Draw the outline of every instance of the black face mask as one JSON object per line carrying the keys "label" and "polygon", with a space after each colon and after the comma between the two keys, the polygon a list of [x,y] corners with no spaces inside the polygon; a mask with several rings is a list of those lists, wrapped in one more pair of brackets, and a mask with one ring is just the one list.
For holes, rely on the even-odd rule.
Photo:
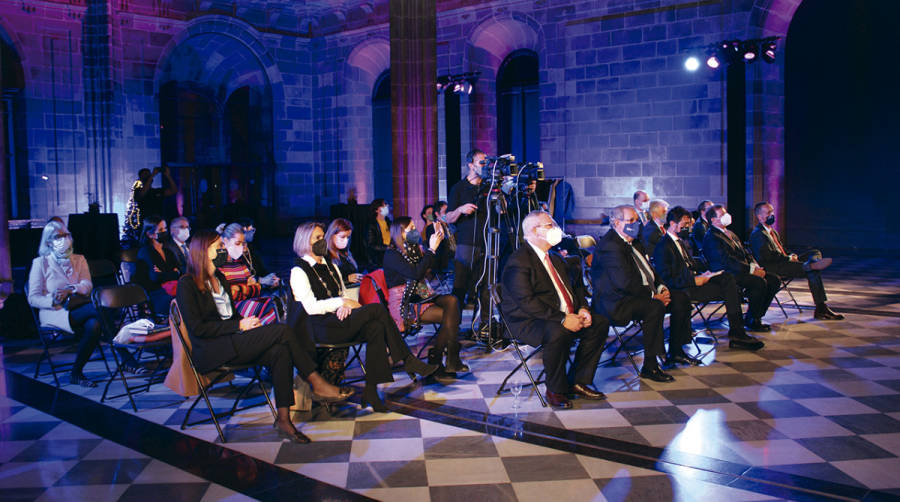
{"label": "black face mask", "polygon": [[773,215],[769,215],[765,221],[765,224],[769,226],[773,225],[775,221],[775,216]]}
{"label": "black face mask", "polygon": [[220,268],[222,266],[227,263],[228,258],[228,254],[224,247],[216,250],[216,257],[212,260],[213,264],[216,268]]}
{"label": "black face mask", "polygon": [[169,234],[166,230],[162,232],[158,232],[157,235],[157,239],[155,239],[159,242],[164,242],[169,239]]}
{"label": "black face mask", "polygon": [[327,244],[324,239],[320,239],[322,240],[317,241],[312,245],[311,249],[314,255],[321,257],[325,256],[327,251]]}
{"label": "black face mask", "polygon": [[690,229],[685,228],[687,229],[680,229],[677,234],[680,239],[685,240],[689,239],[690,235]]}

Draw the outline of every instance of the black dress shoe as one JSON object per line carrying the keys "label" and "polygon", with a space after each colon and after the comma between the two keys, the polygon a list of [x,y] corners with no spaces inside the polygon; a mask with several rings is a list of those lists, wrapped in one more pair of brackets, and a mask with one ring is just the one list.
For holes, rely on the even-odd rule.
{"label": "black dress shoe", "polygon": [[679,354],[675,355],[669,355],[666,359],[666,363],[673,366],[676,364],[680,364],[692,366],[698,366],[702,364],[702,360],[683,354]]}
{"label": "black dress shoe", "polygon": [[649,379],[658,382],[666,383],[667,382],[671,382],[675,380],[673,376],[661,370],[659,367],[648,370],[643,368],[640,373],[640,377]]}
{"label": "black dress shoe", "polygon": [[742,336],[734,336],[729,339],[729,348],[737,350],[748,350],[753,351],[761,349],[766,345],[761,341],[751,336],[745,334]]}
{"label": "black dress shoe", "polygon": [[292,442],[298,444],[307,444],[311,442],[310,438],[298,430],[294,430],[293,432],[285,431],[278,427],[277,421],[274,426],[277,430],[278,436],[283,439],[287,439]]}
{"label": "black dress shoe", "polygon": [[573,387],[573,394],[580,397],[590,400],[602,400],[606,398],[605,394],[593,388],[589,385],[581,384],[575,384]]}
{"label": "black dress shoe", "polygon": [[545,394],[546,400],[549,405],[554,408],[563,409],[568,409],[572,408],[572,404],[570,400],[563,394],[556,393],[551,391],[547,390]]}
{"label": "black dress shoe", "polygon": [[844,316],[840,314],[833,312],[827,305],[823,304],[816,307],[814,315],[814,319],[825,320],[843,320]]}
{"label": "black dress shoe", "polygon": [[761,332],[766,333],[771,331],[771,326],[768,324],[762,322],[758,319],[745,319],[745,327],[747,331],[756,332]]}

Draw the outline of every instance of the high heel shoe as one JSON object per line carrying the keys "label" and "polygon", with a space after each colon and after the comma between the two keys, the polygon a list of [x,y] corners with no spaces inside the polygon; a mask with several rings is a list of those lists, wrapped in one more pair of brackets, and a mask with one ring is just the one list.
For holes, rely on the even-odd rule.
{"label": "high heel shoe", "polygon": [[311,400],[318,403],[331,404],[345,401],[354,394],[354,390],[350,387],[340,387],[338,396],[322,396],[312,391]]}
{"label": "high heel shoe", "polygon": [[283,439],[287,439],[294,443],[299,444],[307,444],[311,442],[310,438],[301,432],[295,429],[292,433],[284,430],[279,427],[277,421],[273,425],[277,432],[279,437]]}
{"label": "high heel shoe", "polygon": [[366,386],[363,392],[361,402],[364,408],[367,404],[371,406],[375,412],[383,413],[388,412],[388,410],[384,402],[378,394],[376,387]]}
{"label": "high heel shoe", "polygon": [[426,364],[410,353],[404,360],[405,369],[409,372],[413,372],[423,377],[426,377],[436,372],[439,367],[437,364]]}
{"label": "high heel shoe", "polygon": [[448,363],[446,371],[456,373],[466,373],[470,372],[470,368],[464,364],[461,361],[453,364]]}

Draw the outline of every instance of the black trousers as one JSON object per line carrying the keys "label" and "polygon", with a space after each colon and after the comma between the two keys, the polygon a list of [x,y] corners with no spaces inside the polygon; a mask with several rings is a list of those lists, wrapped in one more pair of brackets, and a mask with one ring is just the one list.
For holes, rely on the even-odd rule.
{"label": "black trousers", "polygon": [[643,321],[643,342],[645,354],[643,368],[647,370],[658,368],[658,357],[665,352],[663,325],[664,318],[667,311],[671,314],[670,321],[670,348],[680,347],[689,342],[691,337],[690,316],[691,309],[689,297],[684,291],[670,290],[670,296],[671,300],[668,306],[656,299],[649,296],[634,296],[626,298],[617,307],[612,320],[617,325],[624,325],[631,321]]}
{"label": "black trousers", "polygon": [[99,319],[99,315],[92,303],[87,303],[75,309],[68,312],[68,316],[70,324],[73,329],[75,335],[79,338],[79,342],[75,358],[72,369],[72,373],[78,374],[82,374],[84,366],[97,346],[101,337],[101,331]]}
{"label": "black trousers", "polygon": [[[231,335],[232,343],[238,355],[227,364],[259,364],[269,367],[275,396],[276,407],[289,407],[294,404],[294,397],[292,384],[293,370],[289,344],[291,337],[287,325],[279,324],[270,324],[246,331]],[[205,370],[210,371],[215,368],[210,368]]]}
{"label": "black trousers", "polygon": [[391,366],[387,351],[390,350],[390,356],[396,361],[402,360],[410,355],[410,351],[386,308],[381,304],[368,304],[352,310],[349,316],[340,321],[335,314],[314,315],[310,316],[313,338],[320,343],[335,343],[362,342],[366,344],[366,380],[368,385],[393,381]]}
{"label": "black trousers", "polygon": [[[485,286],[490,282],[490,278],[485,278],[476,291],[476,285],[483,272],[485,250],[481,247],[459,244],[457,248],[454,264],[454,273],[452,295],[456,297],[461,309],[466,305],[467,297],[470,302],[477,303],[476,298],[480,300],[482,309],[480,315],[481,322],[486,323],[488,318],[490,301],[488,288]],[[498,266],[498,278],[501,271]]]}
{"label": "black trousers", "polygon": [[780,286],[780,282],[777,276],[773,273],[767,273],[764,278],[759,277],[751,274],[740,274],[735,276],[737,286],[743,287],[749,303],[747,313],[747,317],[751,317],[755,319],[762,319],[772,301]]}
{"label": "black trousers", "polygon": [[[821,271],[813,270],[805,271],[803,262],[786,262],[774,264],[769,264],[764,267],[767,272],[772,272],[782,277],[797,278],[807,277],[809,289],[812,295],[815,305],[822,305],[827,301],[827,297],[821,275]],[[821,253],[814,249],[811,253]]]}
{"label": "black trousers", "polygon": [[716,301],[724,301],[729,327],[729,335],[745,333],[743,326],[742,309],[740,291],[733,275],[724,272],[712,278],[702,286],[695,286],[684,289],[691,301],[701,302]]}
{"label": "black trousers", "polygon": [[[592,315],[592,326],[575,332],[569,331],[558,322],[541,320],[533,320],[524,327],[525,332],[521,339],[540,340],[543,345],[543,362],[546,375],[546,387],[549,391],[557,393],[569,393],[572,384],[592,384],[609,328],[608,320],[602,315]],[[580,339],[577,349],[574,362],[567,373],[566,365],[570,351],[575,339]]]}

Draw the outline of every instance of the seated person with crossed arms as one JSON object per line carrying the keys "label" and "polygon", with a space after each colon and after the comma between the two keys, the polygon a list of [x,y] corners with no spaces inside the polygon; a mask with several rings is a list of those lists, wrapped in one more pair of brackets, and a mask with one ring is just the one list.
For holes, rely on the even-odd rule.
{"label": "seated person with crossed arms", "polygon": [[663,321],[667,311],[671,313],[670,326],[671,349],[667,361],[670,365],[679,362],[693,365],[698,363],[685,355],[681,346],[690,341],[690,300],[683,291],[669,290],[654,272],[639,240],[640,221],[634,207],[627,205],[621,205],[612,209],[610,217],[610,229],[599,241],[594,252],[591,273],[594,290],[594,311],[604,315],[616,325],[623,325],[630,321],[643,321],[644,363],[639,376],[659,382],[670,382],[675,378],[661,369],[657,359],[664,351]]}
{"label": "seated person with crossed arms", "polygon": [[752,253],[762,266],[781,277],[796,278],[806,277],[816,307],[814,315],[815,319],[826,320],[842,320],[845,316],[833,312],[826,304],[827,298],[820,271],[828,267],[832,262],[832,258],[823,258],[819,250],[811,250],[804,254],[806,261],[801,263],[799,255],[787,252],[779,234],[773,227],[775,222],[774,207],[767,202],[761,202],[755,205],[754,210],[758,223],[750,235],[750,245]]}
{"label": "seated person with crossed arms", "polygon": [[[583,284],[571,282],[563,259],[549,250],[562,240],[562,232],[547,212],[533,211],[522,220],[523,233],[526,243],[510,256],[502,274],[502,300],[501,309],[510,331],[518,340],[536,347],[543,344],[543,361],[546,374],[546,399],[551,406],[564,409],[573,407],[567,395],[571,393],[587,399],[604,399],[605,395],[591,387],[609,327],[605,319],[592,317],[586,300]],[[566,364],[570,350],[575,338],[580,338],[574,362],[567,375]]]}
{"label": "seated person with crossed arms", "polygon": [[[764,343],[747,334],[743,327],[741,299],[740,292],[733,276],[728,273],[704,271],[703,266],[692,257],[688,241],[690,237],[691,219],[690,213],[683,207],[677,206],[669,211],[666,218],[667,232],[654,251],[654,266],[663,283],[671,290],[684,291],[692,301],[703,302],[717,300],[724,301],[729,325],[729,347],[733,349],[756,350],[764,347]],[[673,345],[670,340],[669,354],[671,355]]]}

